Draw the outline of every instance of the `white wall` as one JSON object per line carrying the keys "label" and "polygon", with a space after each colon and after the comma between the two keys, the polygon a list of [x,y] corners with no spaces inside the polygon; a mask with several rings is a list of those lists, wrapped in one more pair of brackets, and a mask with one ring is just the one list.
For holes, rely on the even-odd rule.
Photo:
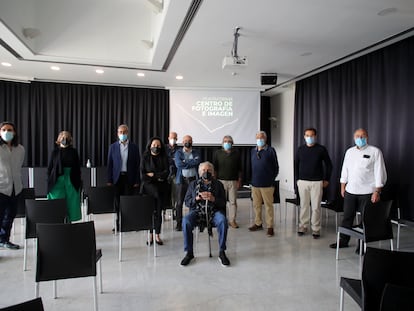
{"label": "white wall", "polygon": [[272,140],[271,144],[276,150],[278,156],[279,168],[279,173],[278,178],[280,181],[280,189],[291,197],[294,193],[294,174],[293,170],[294,154],[294,148],[293,144],[294,134],[294,105],[295,87],[293,86],[285,88],[283,92],[276,95],[271,98],[271,117],[275,117],[276,121],[271,121],[271,134]]}

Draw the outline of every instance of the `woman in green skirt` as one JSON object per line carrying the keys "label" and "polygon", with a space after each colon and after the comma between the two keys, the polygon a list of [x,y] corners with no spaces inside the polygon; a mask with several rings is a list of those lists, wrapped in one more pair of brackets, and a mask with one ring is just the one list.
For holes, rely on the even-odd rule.
{"label": "woman in green skirt", "polygon": [[72,145],[72,137],[70,132],[66,131],[60,132],[56,141],[56,146],[51,155],[48,168],[48,199],[66,199],[68,219],[70,222],[80,220],[81,218],[80,195],[81,177],[79,156],[76,149]]}

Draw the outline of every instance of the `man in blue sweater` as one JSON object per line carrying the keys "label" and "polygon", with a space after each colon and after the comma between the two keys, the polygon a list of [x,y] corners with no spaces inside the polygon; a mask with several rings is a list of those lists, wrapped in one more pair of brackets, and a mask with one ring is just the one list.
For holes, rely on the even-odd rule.
{"label": "man in blue sweater", "polygon": [[279,167],[275,149],[267,144],[267,134],[263,131],[259,131],[256,135],[256,144],[257,146],[252,149],[251,154],[252,182],[251,180],[253,205],[255,213],[255,223],[248,229],[251,231],[263,230],[262,221],[262,202],[264,203],[266,212],[267,236],[271,238],[274,234],[274,216],[273,203],[274,183],[279,171]]}
{"label": "man in blue sweater", "polygon": [[311,222],[312,232],[312,236],[316,239],[320,237],[321,221],[321,202],[324,188],[328,186],[330,177],[332,172],[332,163],[326,148],[316,142],[317,131],[313,128],[309,128],[304,130],[304,138],[306,143],[300,146],[296,152],[295,161],[295,178],[297,182],[300,200],[300,216],[298,234],[300,236],[304,235],[308,230],[309,222],[310,204],[312,207],[312,217]]}

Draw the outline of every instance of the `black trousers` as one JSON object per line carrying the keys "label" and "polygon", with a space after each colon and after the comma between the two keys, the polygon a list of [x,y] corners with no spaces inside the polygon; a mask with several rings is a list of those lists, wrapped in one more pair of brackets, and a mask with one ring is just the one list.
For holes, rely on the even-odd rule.
{"label": "black trousers", "polygon": [[0,242],[8,242],[10,238],[11,229],[17,212],[17,204],[20,194],[15,197],[14,190],[12,194],[13,195],[9,196],[0,193]]}
{"label": "black trousers", "polygon": [[[345,191],[344,200],[344,213],[342,222],[341,226],[347,228],[351,228],[353,225],[355,216],[358,211],[363,215],[364,210],[371,202],[371,198],[372,194],[359,195],[351,194]],[[348,243],[351,237],[346,235],[341,234],[340,239],[345,242]],[[362,216],[361,219],[362,222]]]}
{"label": "black trousers", "polygon": [[154,216],[155,230],[156,234],[160,234],[161,230],[162,218],[162,211],[167,203],[169,195],[169,186],[167,182],[146,183],[147,182],[143,184],[143,193],[147,194],[154,197],[156,201],[156,209],[154,212]]}

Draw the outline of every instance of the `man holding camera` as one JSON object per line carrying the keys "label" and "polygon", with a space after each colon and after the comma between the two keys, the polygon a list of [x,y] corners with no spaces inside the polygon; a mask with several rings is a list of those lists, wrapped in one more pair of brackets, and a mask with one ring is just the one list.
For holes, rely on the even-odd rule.
{"label": "man holding camera", "polygon": [[206,226],[210,235],[213,226],[217,228],[219,247],[219,260],[224,267],[230,266],[230,262],[225,253],[228,225],[226,214],[226,200],[224,188],[221,182],[217,181],[214,177],[214,167],[212,163],[208,162],[204,162],[199,165],[198,171],[200,178],[190,183],[185,196],[185,204],[189,207],[190,211],[183,219],[183,224],[182,222],[184,241],[184,249],[187,253],[181,262],[181,266],[187,266],[194,257],[193,248],[193,230],[196,226],[200,227],[201,232]]}

